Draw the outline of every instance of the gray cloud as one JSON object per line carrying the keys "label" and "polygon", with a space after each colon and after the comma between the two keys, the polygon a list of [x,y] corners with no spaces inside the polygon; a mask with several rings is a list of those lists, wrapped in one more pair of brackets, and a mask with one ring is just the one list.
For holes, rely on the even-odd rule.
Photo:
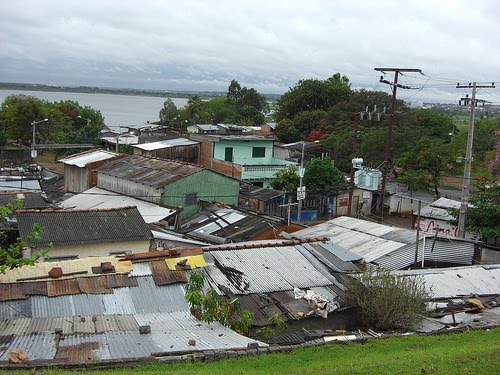
{"label": "gray cloud", "polygon": [[[378,84],[378,73],[372,69],[376,66],[395,66],[420,68],[430,77],[448,77],[453,80],[486,81],[499,79],[500,57],[497,38],[500,33],[500,5],[495,1],[398,1],[223,1],[127,1],[123,0],[87,1],[18,0],[0,2],[0,60],[0,81],[19,82],[35,81],[40,83],[64,85],[91,85],[186,90],[225,90],[232,78],[266,93],[282,93],[301,79],[315,77],[326,78],[338,71],[348,76],[355,87],[387,89]],[[400,94],[416,100],[454,100],[461,95],[451,83],[410,74],[405,77],[408,84],[425,85],[423,90]]]}

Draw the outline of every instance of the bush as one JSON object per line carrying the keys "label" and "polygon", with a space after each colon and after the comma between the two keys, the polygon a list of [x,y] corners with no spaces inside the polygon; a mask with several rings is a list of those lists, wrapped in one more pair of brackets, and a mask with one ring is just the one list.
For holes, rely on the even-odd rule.
{"label": "bush", "polygon": [[352,307],[359,307],[359,314],[360,322],[368,328],[373,328],[378,330],[399,329],[409,329],[426,313],[425,302],[429,297],[422,278],[417,276],[400,276],[382,268],[372,268],[346,282],[347,291],[346,296],[348,305]]}

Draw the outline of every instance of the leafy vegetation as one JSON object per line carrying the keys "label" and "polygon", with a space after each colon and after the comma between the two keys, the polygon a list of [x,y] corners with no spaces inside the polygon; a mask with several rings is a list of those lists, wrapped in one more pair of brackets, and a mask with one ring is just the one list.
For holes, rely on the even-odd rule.
{"label": "leafy vegetation", "polygon": [[8,139],[30,143],[32,139],[32,123],[45,119],[49,120],[36,126],[36,135],[37,143],[59,143],[63,144],[74,143],[86,143],[100,145],[99,135],[105,121],[100,112],[87,106],[81,106],[76,102],[71,101],[49,102],[31,96],[21,95],[11,95],[6,98],[0,107],[0,124],[5,125],[5,129],[0,133],[0,144],[6,144]]}
{"label": "leafy vegetation", "polygon": [[[500,226],[497,224],[500,223],[500,181],[489,181],[482,179],[477,180],[472,183],[473,187],[477,190],[470,195],[469,200],[470,207],[468,207],[465,225],[465,230],[467,231],[480,233],[484,241],[489,237],[500,237]],[[458,220],[459,213],[459,209],[449,209],[450,213]]]}
{"label": "leafy vegetation", "polygon": [[[39,224],[35,224],[32,232],[27,241],[23,241],[21,238],[17,238],[11,241],[9,234],[10,230],[0,232],[0,273],[4,274],[6,270],[24,266],[25,265],[33,265],[39,258],[48,256],[46,252],[37,252],[28,257],[22,257],[22,249],[28,246],[34,248],[35,247],[43,231],[41,226]],[[0,222],[2,222],[5,218],[10,217],[13,213],[14,208],[10,205],[5,206],[0,206]],[[22,207],[22,201],[17,201],[18,208]]]}
{"label": "leafy vegetation", "polygon": [[267,318],[268,325],[261,328],[257,330],[257,335],[264,338],[269,338],[274,335],[278,332],[285,329],[287,326],[284,320],[282,315],[280,313],[276,313],[271,316]]}
{"label": "leafy vegetation", "polygon": [[291,192],[295,191],[300,184],[300,180],[298,168],[297,166],[289,166],[288,168],[282,169],[275,173],[273,177],[270,182],[271,187],[274,189],[281,190],[287,192]]}
{"label": "leafy vegetation", "polygon": [[[276,133],[280,141],[289,143],[309,139],[320,140],[321,144],[331,149],[335,165],[343,172],[350,172],[355,113],[365,112],[359,121],[357,139],[357,157],[362,157],[366,166],[376,168],[384,161],[387,139],[387,133],[390,117],[388,113],[391,105],[391,95],[380,91],[351,90],[348,78],[337,74],[324,81],[312,79],[300,81],[279,99],[275,115],[278,122]],[[397,100],[390,157],[397,175],[397,180],[408,185],[413,189],[425,189],[433,192],[439,197],[443,177],[458,174],[463,166],[456,162],[457,157],[465,156],[468,116],[462,116],[458,118],[437,110],[413,109],[401,100]],[[500,133],[500,119],[486,117],[476,121],[474,137],[474,159],[473,170],[494,174],[499,165],[496,156],[497,138]],[[366,110],[372,111],[370,118]]]}
{"label": "leafy vegetation", "polygon": [[204,292],[203,290],[205,282],[204,273],[200,270],[196,270],[191,272],[186,288],[185,300],[190,306],[191,312],[197,319],[202,320],[207,323],[211,323],[217,321],[226,326],[242,334],[247,333],[252,323],[253,313],[247,310],[241,310],[238,300],[229,301],[222,298],[213,288],[209,288]]}
{"label": "leafy vegetation", "polygon": [[365,327],[379,330],[398,329],[410,329],[417,320],[426,313],[425,302],[429,295],[421,278],[417,277],[407,277],[399,276],[383,268],[370,268],[357,277],[351,279],[346,283],[347,291],[346,296],[348,305],[359,308],[360,321]]}
{"label": "leafy vegetation", "polygon": [[263,124],[265,120],[265,115],[269,110],[266,98],[260,94],[253,88],[242,87],[236,80],[232,80],[228,88],[226,98],[220,97],[205,101],[198,96],[194,96],[189,99],[187,105],[183,108],[177,108],[170,98],[166,100],[163,107],[160,111],[160,124],[176,128],[184,128],[191,124],[205,124],[230,123],[245,126],[259,126]]}
{"label": "leafy vegetation", "polygon": [[319,158],[315,158],[310,161],[307,166],[304,173],[304,184],[309,190],[318,191],[329,194],[337,192],[340,186],[345,180],[344,174],[332,164],[332,160],[328,157],[323,159]]}

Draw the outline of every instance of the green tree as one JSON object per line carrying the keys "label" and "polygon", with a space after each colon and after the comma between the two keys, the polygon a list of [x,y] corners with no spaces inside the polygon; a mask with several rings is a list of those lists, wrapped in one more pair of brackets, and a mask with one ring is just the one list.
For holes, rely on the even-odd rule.
{"label": "green tree", "polygon": [[281,142],[288,143],[295,142],[301,138],[300,134],[293,124],[292,120],[284,119],[279,122],[276,127],[276,134],[278,138]]}
{"label": "green tree", "polygon": [[274,189],[290,192],[296,191],[300,184],[300,179],[297,166],[289,166],[288,168],[282,169],[275,173],[270,181],[270,186]]}
{"label": "green tree", "polygon": [[382,268],[371,268],[353,278],[348,278],[344,284],[347,289],[346,293],[347,305],[359,308],[359,315],[361,323],[368,328],[383,330],[394,329],[411,329],[415,323],[426,313],[425,301],[430,297],[422,279],[414,276],[400,276]]}
{"label": "green tree", "polygon": [[191,124],[196,124],[200,116],[201,110],[202,112],[203,103],[202,99],[199,96],[195,95],[188,100],[186,108]]}
{"label": "green tree", "polygon": [[433,190],[437,198],[440,196],[439,187],[444,176],[451,174],[457,170],[456,155],[452,147],[448,144],[442,143],[433,139],[425,139],[420,142],[403,154],[397,159],[397,167],[401,170],[397,180],[409,185],[414,189],[420,189]]}
{"label": "green tree", "polygon": [[281,97],[278,102],[278,108],[276,112],[276,116],[277,120],[287,119],[291,119],[300,112],[318,110],[327,110],[331,107],[340,102],[347,100],[351,94],[350,84],[347,77],[337,73],[326,80],[312,79],[301,80]]}
{"label": "green tree", "polygon": [[159,112],[160,124],[168,126],[175,126],[177,117],[179,114],[178,115],[178,110],[171,98],[166,98],[168,99],[164,102],[163,107]]}
{"label": "green tree", "polygon": [[304,184],[308,190],[316,190],[331,194],[337,192],[341,184],[345,183],[345,177],[343,173],[333,165],[330,158],[327,157],[323,159],[319,158],[315,158],[310,161],[305,169],[304,178]]}
{"label": "green tree", "polygon": [[43,110],[44,102],[32,96],[20,95],[11,95],[6,98],[2,104],[1,109],[3,120],[5,121],[7,137],[8,139],[25,140],[31,139],[32,130],[31,125],[32,122],[41,120],[45,118]]}
{"label": "green tree", "polygon": [[78,109],[77,116],[73,118],[73,128],[69,142],[70,143],[92,144],[98,146],[100,143],[100,133],[104,126],[104,118],[100,111],[87,106],[82,107],[78,105]]}
{"label": "green tree", "polygon": [[[6,270],[21,267],[25,265],[33,265],[39,258],[48,256],[46,252],[38,253],[34,253],[29,257],[22,257],[22,249],[27,246],[34,248],[42,233],[41,225],[35,224],[33,230],[26,243],[21,238],[17,238],[14,242],[9,241],[8,231],[0,232],[0,273],[5,274]],[[13,213],[14,209],[11,204],[6,206],[0,206],[0,223],[7,217],[11,217]],[[22,208],[22,200],[17,204]]]}
{"label": "green tree", "polygon": [[[467,213],[465,225],[465,230],[471,232],[479,232],[485,242],[489,238],[500,237],[500,226],[497,224],[500,223],[500,180],[490,181],[481,178],[477,181],[473,181],[472,185],[477,190],[471,194],[469,198],[469,202],[471,206],[467,209]],[[450,213],[458,220],[459,213],[459,209],[449,209]]]}
{"label": "green tree", "polygon": [[226,95],[228,100],[236,101],[240,99],[242,97],[242,93],[241,91],[242,89],[240,85],[235,79],[231,80],[230,84],[228,88],[227,95]]}
{"label": "green tree", "polygon": [[204,293],[205,277],[203,271],[199,270],[195,270],[190,273],[188,282],[186,288],[185,300],[190,306],[191,312],[193,316],[208,323],[216,321],[242,334],[247,333],[252,323],[253,313],[247,310],[242,310],[237,300],[233,301],[224,300],[213,288],[208,288]]}

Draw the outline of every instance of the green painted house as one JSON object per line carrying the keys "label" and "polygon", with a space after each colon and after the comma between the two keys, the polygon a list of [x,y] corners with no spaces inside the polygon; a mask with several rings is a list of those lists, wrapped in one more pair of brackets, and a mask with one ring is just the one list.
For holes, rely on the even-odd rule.
{"label": "green painted house", "polygon": [[252,184],[264,187],[269,187],[269,182],[273,175],[278,171],[296,163],[280,159],[274,158],[274,138],[257,135],[224,135],[202,134],[191,134],[190,138],[201,142],[200,160],[200,164],[214,171],[252,183]]}
{"label": "green painted house", "polygon": [[181,218],[186,218],[198,212],[200,199],[234,204],[238,204],[239,186],[239,181],[235,179],[200,166],[183,162],[134,155],[110,162],[103,166],[94,170],[97,178],[97,186],[107,190],[170,207],[182,207]]}

